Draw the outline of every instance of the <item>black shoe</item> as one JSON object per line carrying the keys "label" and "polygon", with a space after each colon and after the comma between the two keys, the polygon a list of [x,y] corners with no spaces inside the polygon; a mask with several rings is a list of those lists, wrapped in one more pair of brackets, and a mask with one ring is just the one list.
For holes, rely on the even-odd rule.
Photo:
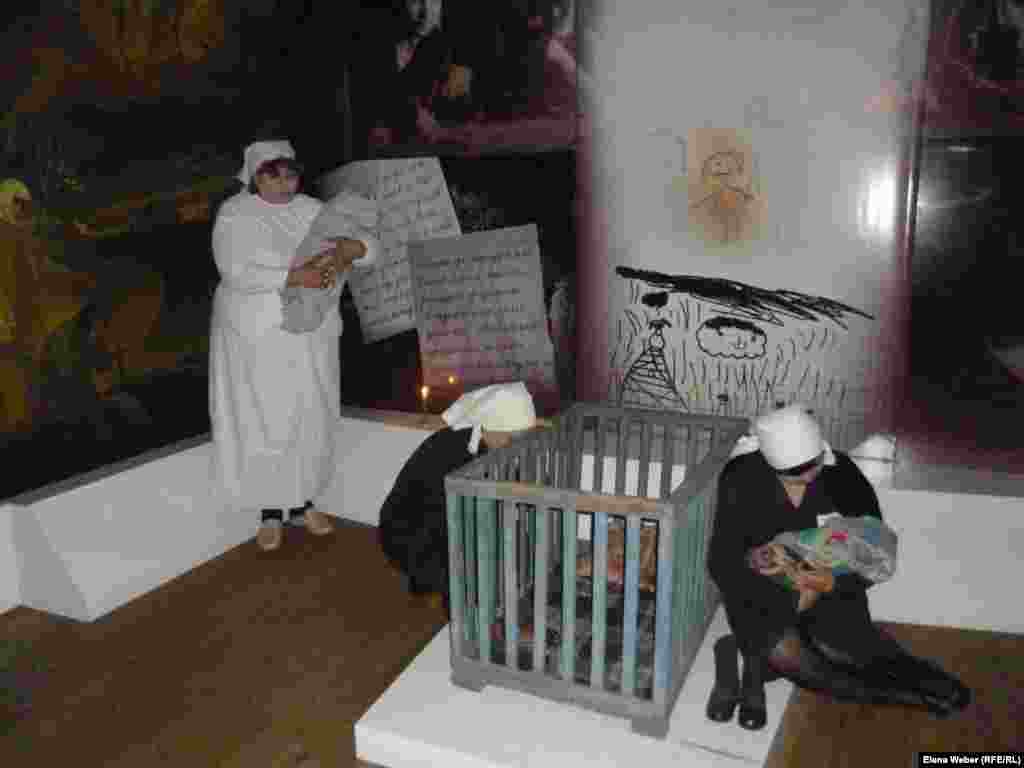
{"label": "black shoe", "polygon": [[730,721],[733,717],[739,701],[738,691],[723,689],[714,685],[706,707],[706,715],[711,721],[722,723]]}
{"label": "black shoe", "polygon": [[714,647],[715,669],[715,682],[706,707],[706,716],[712,721],[721,723],[731,721],[740,698],[737,646],[733,635],[726,635],[716,641]]}
{"label": "black shoe", "polygon": [[740,726],[748,730],[759,730],[765,727],[767,718],[765,693],[763,689],[758,692],[747,692],[742,695],[739,705],[738,722]]}
{"label": "black shoe", "polygon": [[920,700],[920,704],[937,717],[946,718],[963,710],[969,705],[972,698],[971,691],[954,676],[946,672],[942,667],[928,659],[914,657],[908,653],[888,660],[889,676],[893,682],[912,691]]}
{"label": "black shoe", "polygon": [[956,680],[950,680],[949,685],[951,689],[946,691],[937,691],[928,686],[923,687],[919,692],[924,705],[932,714],[941,719],[950,717],[960,712],[970,704],[972,698],[971,691]]}
{"label": "black shoe", "polygon": [[770,667],[763,657],[755,655],[743,655],[743,673],[740,691],[738,722],[740,726],[748,730],[759,730],[764,728],[767,719],[764,683],[769,671]]}

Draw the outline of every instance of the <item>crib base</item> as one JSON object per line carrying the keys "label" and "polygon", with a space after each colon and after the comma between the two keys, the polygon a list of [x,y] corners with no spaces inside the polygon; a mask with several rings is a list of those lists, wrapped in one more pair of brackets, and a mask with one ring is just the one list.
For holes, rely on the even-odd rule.
{"label": "crib base", "polygon": [[631,721],[631,732],[660,740],[666,739],[669,728],[669,722],[668,718],[633,718]]}

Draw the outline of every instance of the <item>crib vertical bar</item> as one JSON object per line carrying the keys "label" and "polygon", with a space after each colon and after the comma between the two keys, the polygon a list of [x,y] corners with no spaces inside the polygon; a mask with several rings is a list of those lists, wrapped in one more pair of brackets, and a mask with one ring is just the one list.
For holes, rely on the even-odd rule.
{"label": "crib vertical bar", "polygon": [[672,649],[671,622],[673,604],[672,597],[672,582],[674,558],[673,546],[675,531],[674,520],[667,514],[659,517],[658,563],[657,572],[656,597],[655,637],[653,688],[653,703],[660,710],[664,710],[672,661],[670,653]]}
{"label": "crib vertical bar", "polygon": [[491,628],[495,612],[495,569],[497,560],[495,526],[497,514],[497,501],[489,498],[477,498],[477,575],[479,592],[478,625],[480,652],[480,662],[485,665],[492,664],[491,649]]}
{"label": "crib vertical bar", "polygon": [[697,529],[698,546],[697,563],[702,566],[698,572],[698,586],[696,599],[697,603],[695,607],[702,619],[706,614],[707,593],[706,584],[708,578],[705,566],[709,539],[709,529],[708,522],[711,516],[711,489],[703,491],[699,498],[701,502],[700,508],[701,516]]}
{"label": "crib vertical bar", "polygon": [[571,417],[567,417],[559,423],[554,455],[554,488],[568,488],[568,483],[570,456],[570,440],[572,421]]}
{"label": "crib vertical bar", "polygon": [[571,473],[569,477],[570,488],[574,490],[580,490],[582,487],[582,473],[584,450],[585,428],[585,419],[582,413],[578,415],[575,423],[569,448],[569,453],[571,457]]}
{"label": "crib vertical bar", "polygon": [[603,481],[604,459],[606,431],[606,423],[603,417],[597,417],[597,425],[594,440],[594,450],[593,493],[603,493]]}
{"label": "crib vertical bar", "polygon": [[628,458],[628,451],[632,428],[632,424],[630,420],[627,416],[623,416],[619,421],[619,431],[617,443],[616,461],[615,494],[619,496],[626,495],[625,488],[626,467]]}
{"label": "crib vertical bar", "polygon": [[517,588],[519,595],[529,581],[529,576],[527,572],[529,560],[530,547],[528,525],[530,515],[526,510],[527,505],[516,503],[516,514],[517,522],[516,526],[517,578]]}
{"label": "crib vertical bar", "polygon": [[647,495],[649,479],[651,444],[653,440],[653,425],[648,422],[641,422],[641,439],[639,464],[636,496],[642,497]]}
{"label": "crib vertical bar", "polygon": [[687,473],[693,472],[699,462],[698,458],[699,444],[699,434],[700,430],[694,425],[687,426],[687,436],[686,469]]}
{"label": "crib vertical bar", "polygon": [[[708,503],[704,534],[707,548],[710,546],[711,537],[717,512],[717,496],[718,478],[708,489]],[[705,625],[710,618],[718,600],[717,587],[710,578],[705,578],[704,584],[705,614]]]}
{"label": "crib vertical bar", "polygon": [[675,447],[676,437],[675,430],[671,424],[666,423],[664,427],[664,437],[661,466],[661,479],[660,499],[668,499],[672,491],[672,477],[675,460]]}
{"label": "crib vertical bar", "polygon": [[593,516],[592,547],[592,597],[590,686],[602,690],[605,686],[605,671],[607,612],[608,536],[608,516],[606,512],[595,511]]}
{"label": "crib vertical bar", "polygon": [[526,531],[527,543],[525,556],[526,558],[526,585],[531,585],[535,582],[536,576],[535,560],[533,553],[536,546],[537,537],[538,533],[537,528],[537,509],[535,505],[530,505],[526,513],[527,517],[527,533]]}
{"label": "crib vertical bar", "polygon": [[537,672],[545,672],[547,620],[548,569],[546,565],[549,557],[548,517],[549,513],[548,509],[542,506],[536,506],[530,520],[536,532],[534,555],[534,606],[533,611],[534,625],[533,670]]}
{"label": "crib vertical bar", "polygon": [[623,648],[621,693],[626,696],[635,695],[637,655],[637,637],[639,594],[640,535],[641,519],[635,516],[628,516],[626,520],[625,543],[624,606]]}
{"label": "crib vertical bar", "polygon": [[536,446],[537,440],[529,438],[525,440],[520,453],[520,481],[531,484],[537,482]]}
{"label": "crib vertical bar", "polygon": [[449,492],[446,497],[449,556],[449,586],[451,621],[452,630],[451,639],[455,646],[454,651],[456,655],[465,658],[468,641],[465,630],[465,607],[464,574],[466,561],[464,555],[464,534],[462,520],[462,508],[463,496]]}
{"label": "crib vertical bar", "polygon": [[562,515],[562,639],[560,651],[560,668],[563,679],[569,682],[574,681],[575,669],[576,578],[577,513],[575,497],[569,494]]}
{"label": "crib vertical bar", "polygon": [[477,501],[475,497],[465,497],[463,507],[465,527],[464,541],[466,553],[466,624],[467,640],[474,649],[477,643],[477,623],[479,615],[479,597],[477,591],[477,570],[478,566],[477,551]]}
{"label": "crib vertical bar", "polygon": [[669,684],[674,685],[679,663],[684,653],[685,627],[690,620],[691,591],[693,579],[692,568],[685,567],[693,562],[687,557],[688,545],[688,538],[691,534],[691,514],[693,506],[691,502],[676,517],[677,525],[674,530],[675,539],[673,546],[676,561],[673,570],[673,587],[676,597],[672,619],[672,646],[673,674]]}
{"label": "crib vertical bar", "polygon": [[494,522],[493,539],[495,559],[492,575],[495,580],[495,587],[494,594],[496,606],[496,610],[491,619],[498,617],[504,602],[504,591],[505,587],[504,568],[505,552],[503,536],[500,532],[503,528],[503,521],[507,504],[502,498],[496,499],[497,511],[496,518]]}
{"label": "crib vertical bar", "polygon": [[518,669],[518,617],[517,570],[518,562],[517,551],[518,505],[505,501],[502,525],[503,529],[504,565],[504,600],[505,644],[506,650],[505,665],[512,669]]}

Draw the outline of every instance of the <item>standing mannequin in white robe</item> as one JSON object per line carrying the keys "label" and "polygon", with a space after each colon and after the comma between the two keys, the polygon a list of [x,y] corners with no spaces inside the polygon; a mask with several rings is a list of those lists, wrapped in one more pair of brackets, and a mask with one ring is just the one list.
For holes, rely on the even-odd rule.
{"label": "standing mannequin in white robe", "polygon": [[299,335],[282,330],[282,290],[286,284],[327,289],[358,260],[360,267],[371,261],[377,249],[371,240],[339,239],[327,258],[314,264],[291,267],[294,253],[323,205],[318,200],[298,192],[298,168],[289,142],[275,141],[249,145],[239,179],[248,187],[223,203],[213,229],[213,253],[221,278],[214,300],[210,342],[210,411],[215,452],[214,480],[234,508],[261,510],[261,527],[256,540],[264,551],[280,547],[283,512],[287,509],[315,535],[331,533],[330,519],[313,505],[329,484],[334,468],[334,429],[340,417],[340,374],[339,345],[342,323],[338,307],[330,308],[320,328]]}

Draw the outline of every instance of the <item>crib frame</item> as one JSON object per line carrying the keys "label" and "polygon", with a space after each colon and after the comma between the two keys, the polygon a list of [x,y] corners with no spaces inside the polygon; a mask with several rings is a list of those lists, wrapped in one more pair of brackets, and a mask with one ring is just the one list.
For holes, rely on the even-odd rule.
{"label": "crib frame", "polygon": [[[578,403],[558,415],[552,428],[531,432],[445,476],[449,549],[452,682],[470,690],[496,685],[630,719],[633,731],[664,739],[672,710],[718,604],[718,592],[706,572],[705,559],[714,519],[718,476],[738,438],[748,430],[747,419]],[[653,661],[645,668],[650,689],[639,686],[638,632],[640,525],[657,525],[657,575],[653,601]],[[622,655],[612,659],[619,682],[608,680],[606,644],[608,597],[608,521],[614,517],[625,526],[625,565],[620,598]],[[576,668],[577,557],[582,521],[588,521],[592,567],[591,590],[584,596],[591,608],[589,673]],[[533,605],[532,666],[520,669],[519,605]],[[550,589],[559,589],[560,632],[554,674],[547,639]],[[504,650],[503,657],[495,660],[495,642]],[[491,638],[494,626],[503,632],[499,640]]]}

